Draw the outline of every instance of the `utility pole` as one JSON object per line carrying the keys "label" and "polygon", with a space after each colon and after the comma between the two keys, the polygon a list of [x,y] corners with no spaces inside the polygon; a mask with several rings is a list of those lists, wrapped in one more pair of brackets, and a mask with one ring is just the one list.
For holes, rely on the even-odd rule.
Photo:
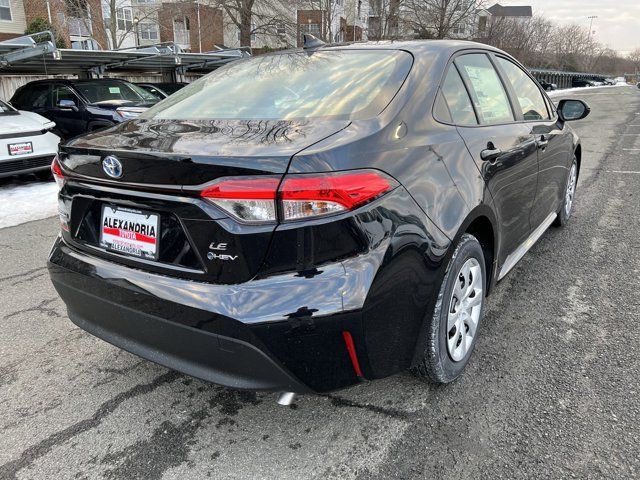
{"label": "utility pole", "polygon": [[200,4],[199,0],[196,0],[197,12],[197,19],[198,33],[199,53],[202,53],[202,49],[201,28],[200,8]]}
{"label": "utility pole", "polygon": [[590,21],[589,32],[588,37],[590,41],[592,30],[593,20],[598,18],[598,16],[594,15],[586,17],[591,20]]}

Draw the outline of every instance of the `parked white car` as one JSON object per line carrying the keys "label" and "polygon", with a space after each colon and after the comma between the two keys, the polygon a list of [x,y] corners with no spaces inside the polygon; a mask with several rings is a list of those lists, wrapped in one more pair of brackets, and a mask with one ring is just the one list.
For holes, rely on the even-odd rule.
{"label": "parked white car", "polygon": [[49,178],[51,161],[57,153],[60,138],[50,131],[55,127],[55,123],[35,113],[26,111],[19,111],[0,100],[0,177],[33,172],[43,178]]}

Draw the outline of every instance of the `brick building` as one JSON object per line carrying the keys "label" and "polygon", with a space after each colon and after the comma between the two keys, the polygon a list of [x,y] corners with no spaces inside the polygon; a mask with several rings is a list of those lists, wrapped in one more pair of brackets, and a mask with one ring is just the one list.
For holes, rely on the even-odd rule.
{"label": "brick building", "polygon": [[[193,52],[204,52],[216,49],[216,45],[224,45],[222,10],[213,7],[192,3],[184,3],[162,2],[157,11],[157,23],[159,27],[159,42],[172,41],[185,50]],[[141,44],[146,43],[142,39]]]}
{"label": "brick building", "polygon": [[70,1],[66,0],[22,0],[27,25],[36,18],[40,18],[50,22],[58,35],[63,38],[69,48],[87,49],[108,48],[108,42],[102,14],[101,0]]}
{"label": "brick building", "polygon": [[[233,48],[241,46],[238,28],[223,11],[202,0],[84,0],[0,0],[0,41],[22,35],[29,24],[36,19],[47,20],[68,48],[85,49],[105,49],[126,48],[156,44],[162,42],[173,42],[189,52],[212,51],[222,44]],[[273,11],[273,6],[256,0],[256,9],[261,12],[263,18],[271,16],[279,19],[269,27],[251,24],[256,33],[251,36],[251,46],[263,52],[302,44],[302,34],[308,32],[328,42],[340,42],[366,39],[368,30],[369,4],[367,0],[335,0],[329,13],[311,0],[297,0],[296,7],[282,12]]]}
{"label": "brick building", "polygon": [[0,0],[0,41],[23,35],[29,23],[38,18],[48,21],[57,33],[65,42],[68,48],[89,49],[107,49],[131,47],[154,44],[162,42],[174,42],[186,50],[194,52],[214,50],[216,45],[224,45],[223,28],[223,18],[221,10],[194,1],[190,2],[171,0],[120,0],[115,4],[117,8],[113,12],[109,0]]}

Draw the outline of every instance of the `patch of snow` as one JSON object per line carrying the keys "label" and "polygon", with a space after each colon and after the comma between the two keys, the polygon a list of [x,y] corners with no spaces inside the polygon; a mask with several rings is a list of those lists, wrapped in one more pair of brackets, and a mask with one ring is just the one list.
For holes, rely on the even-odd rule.
{"label": "patch of snow", "polygon": [[608,85],[592,87],[579,87],[546,91],[550,98],[567,95],[565,94],[580,92],[585,93],[590,92],[596,90],[604,89],[626,87],[630,85],[624,84],[625,85],[619,84],[621,85]]}
{"label": "patch of snow", "polygon": [[57,197],[58,189],[55,181],[26,181],[18,178],[7,182],[0,183],[0,228],[18,225],[30,221],[37,220],[57,215],[58,211],[58,204]]}

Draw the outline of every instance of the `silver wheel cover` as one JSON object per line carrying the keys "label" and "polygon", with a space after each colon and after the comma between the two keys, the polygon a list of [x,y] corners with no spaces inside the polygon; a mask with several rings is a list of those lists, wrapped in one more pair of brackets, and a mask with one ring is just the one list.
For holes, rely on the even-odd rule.
{"label": "silver wheel cover", "polygon": [[446,335],[446,341],[449,355],[454,362],[462,361],[468,354],[477,330],[484,299],[482,269],[477,259],[469,258],[456,275],[453,291],[450,299]]}
{"label": "silver wheel cover", "polygon": [[577,176],[577,170],[576,165],[577,164],[573,163],[570,171],[566,190],[565,205],[564,205],[566,217],[570,216],[572,205],[574,198],[576,186]]}

